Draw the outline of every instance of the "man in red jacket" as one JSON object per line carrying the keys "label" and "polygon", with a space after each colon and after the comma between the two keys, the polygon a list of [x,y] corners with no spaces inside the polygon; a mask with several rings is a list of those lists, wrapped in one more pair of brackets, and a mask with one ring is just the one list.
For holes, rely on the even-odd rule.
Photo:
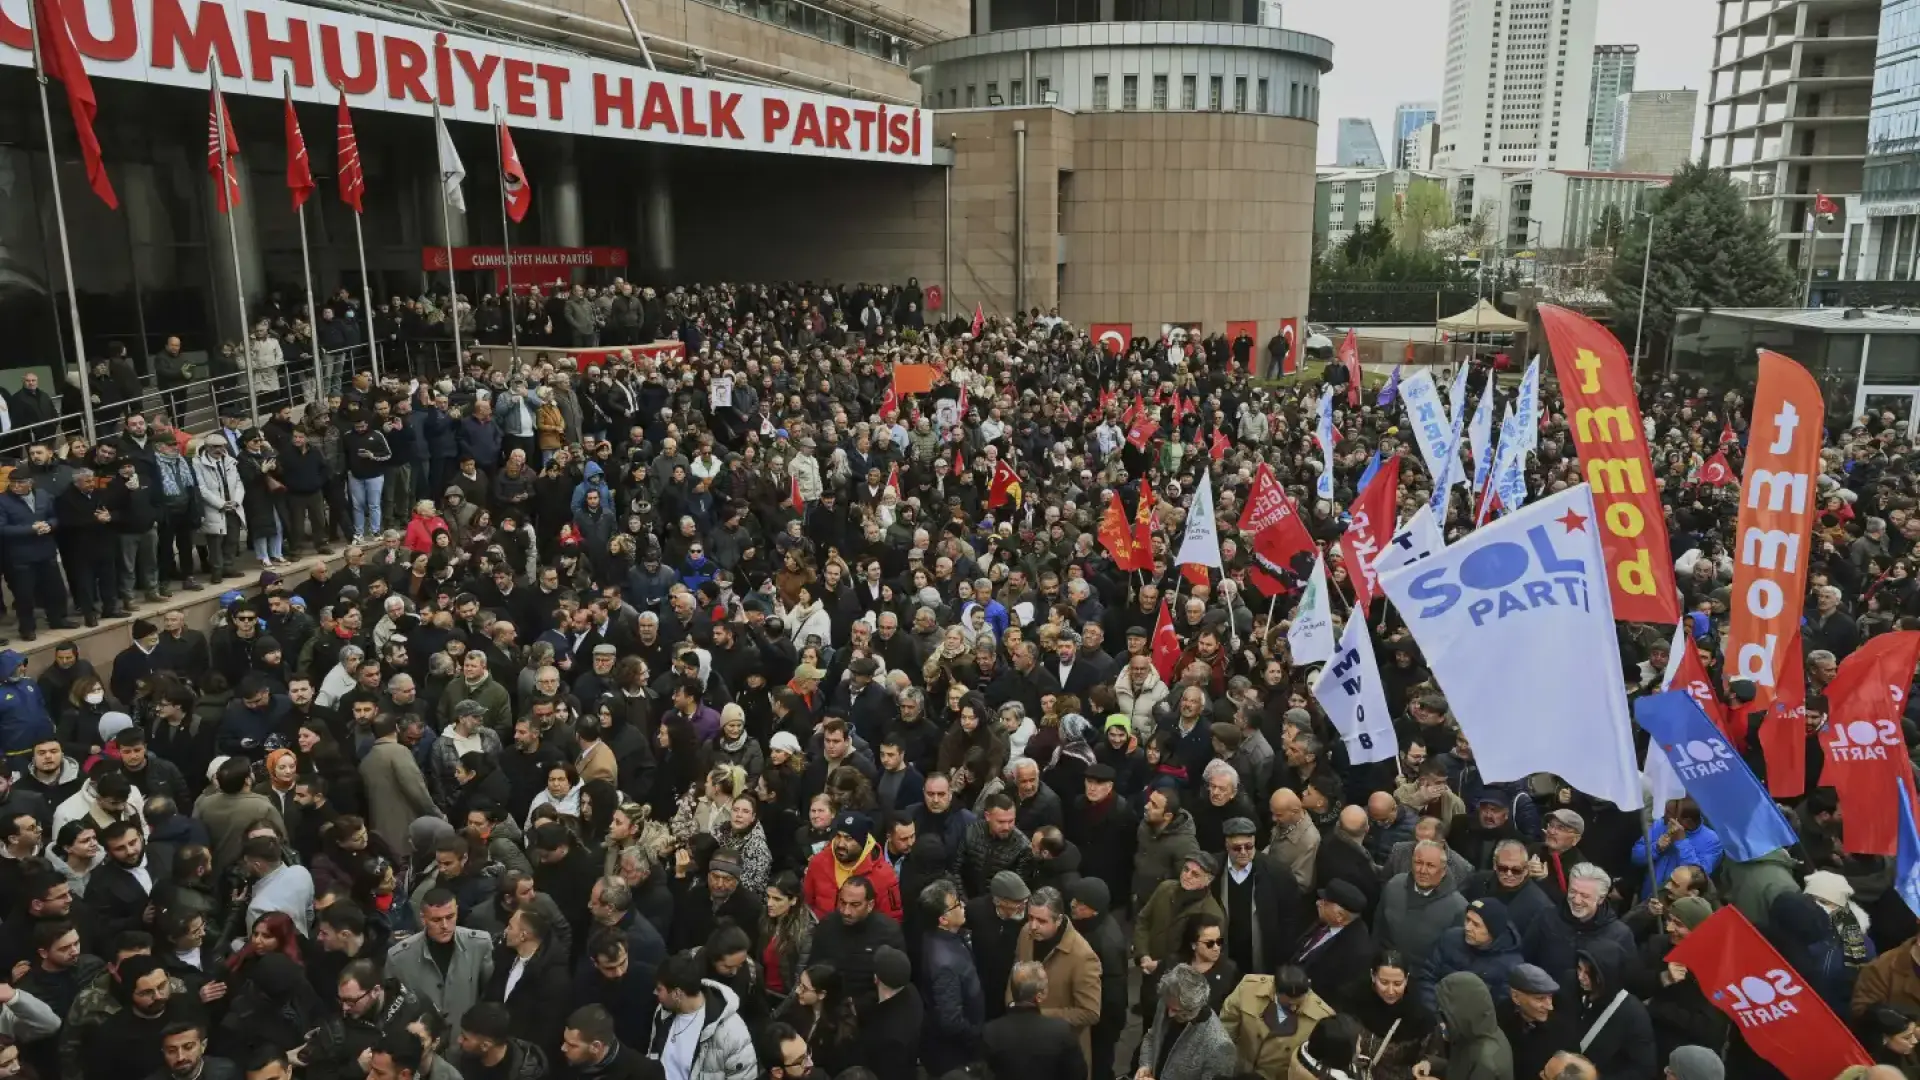
{"label": "man in red jacket", "polygon": [[867,878],[875,888],[875,909],[897,921],[903,917],[903,908],[897,876],[874,838],[871,823],[864,815],[850,811],[840,814],[835,820],[830,843],[814,855],[808,865],[803,884],[804,898],[816,915],[823,920],[835,916],[840,887],[850,878],[857,875]]}

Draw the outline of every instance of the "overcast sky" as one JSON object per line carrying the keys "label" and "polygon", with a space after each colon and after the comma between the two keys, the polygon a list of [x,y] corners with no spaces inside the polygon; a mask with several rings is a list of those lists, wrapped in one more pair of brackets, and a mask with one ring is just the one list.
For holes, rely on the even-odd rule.
{"label": "overcast sky", "polygon": [[[1438,102],[1442,96],[1448,0],[1288,0],[1281,15],[1285,27],[1329,38],[1334,44],[1334,71],[1323,77],[1319,161],[1325,165],[1334,162],[1338,118],[1355,116],[1371,119],[1390,163],[1393,113],[1400,102],[1426,100]],[[1701,92],[1703,107],[1696,123],[1696,142],[1704,122],[1704,105],[1718,5],[1707,0],[1600,0],[1595,44],[1640,44],[1635,88],[1642,90],[1694,89]]]}

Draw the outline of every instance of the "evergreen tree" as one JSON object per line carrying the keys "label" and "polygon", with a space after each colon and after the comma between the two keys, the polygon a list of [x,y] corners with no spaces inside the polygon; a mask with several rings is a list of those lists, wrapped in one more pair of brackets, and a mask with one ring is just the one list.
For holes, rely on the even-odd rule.
{"label": "evergreen tree", "polygon": [[[1699,163],[1690,163],[1676,172],[1670,185],[1655,197],[1651,280],[1646,285],[1645,329],[1650,339],[1671,335],[1679,309],[1787,306],[1798,302],[1795,276],[1784,260],[1766,221],[1749,213],[1741,191],[1727,177]],[[1644,225],[1636,223],[1624,230],[1606,287],[1616,327],[1631,328],[1639,312],[1647,237]]]}

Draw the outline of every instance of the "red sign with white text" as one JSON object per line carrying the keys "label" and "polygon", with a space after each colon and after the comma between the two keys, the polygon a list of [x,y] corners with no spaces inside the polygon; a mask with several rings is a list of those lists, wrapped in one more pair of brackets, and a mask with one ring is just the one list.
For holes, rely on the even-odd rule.
{"label": "red sign with white text", "polygon": [[1905,703],[1920,656],[1920,631],[1898,631],[1875,636],[1844,660],[1827,691],[1830,721],[1819,737],[1825,756],[1821,784],[1834,787],[1840,796],[1844,850],[1857,854],[1897,855],[1899,834],[1898,785],[1910,782],[1912,771],[1902,724]]}
{"label": "red sign with white text", "polygon": [[[338,86],[352,108],[430,117],[437,103],[447,120],[491,125],[496,106],[515,128],[659,143],[925,165],[932,164],[932,113],[917,108],[644,70],[628,63],[602,60],[276,0],[73,0],[62,5],[91,77],[206,90],[208,64],[216,63],[226,93],[281,98],[283,73],[291,77],[293,101],[335,108]],[[15,4],[0,8],[0,67],[31,67],[31,38]],[[110,160],[116,152],[109,132],[104,151]]]}
{"label": "red sign with white text", "polygon": [[1748,1046],[1790,1080],[1830,1080],[1851,1065],[1870,1065],[1872,1061],[1846,1026],[1736,907],[1730,904],[1712,914],[1666,955],[1667,963],[1683,966],[1708,1000],[1731,1020]]}
{"label": "red sign with white text", "polygon": [[[620,268],[628,265],[628,251],[620,247],[585,247],[581,248],[549,247],[516,248],[512,252],[512,266],[516,269],[563,269],[593,267]],[[498,247],[456,247],[452,250],[454,269],[459,270],[503,270],[507,262],[505,249]],[[431,272],[445,272],[449,253],[445,247],[423,247],[422,252],[422,269]]]}

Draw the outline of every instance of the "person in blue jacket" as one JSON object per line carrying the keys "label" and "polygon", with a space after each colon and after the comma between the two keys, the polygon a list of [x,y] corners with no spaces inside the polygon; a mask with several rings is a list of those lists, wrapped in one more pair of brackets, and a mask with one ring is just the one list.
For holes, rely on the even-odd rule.
{"label": "person in blue jacket", "polygon": [[4,754],[7,768],[11,771],[23,770],[37,742],[53,737],[55,729],[38,686],[25,672],[26,657],[18,651],[8,649],[0,652],[0,754]]}
{"label": "person in blue jacket", "polygon": [[34,480],[25,468],[14,468],[8,478],[6,491],[0,494],[0,544],[4,549],[4,572],[15,599],[21,637],[29,641],[36,640],[35,607],[45,609],[53,630],[71,630],[74,625],[68,621],[68,599],[63,576],[58,570],[57,517],[53,495],[35,490]]}
{"label": "person in blue jacket", "polygon": [[1722,857],[1723,847],[1715,832],[1705,823],[1698,805],[1691,799],[1679,799],[1669,803],[1663,820],[1653,824],[1645,835],[1636,842],[1630,854],[1634,866],[1647,866],[1649,843],[1654,847],[1653,873],[1645,877],[1640,889],[1640,898],[1645,901],[1650,895],[1654,884],[1668,882],[1675,870],[1684,865],[1699,866],[1708,876],[1714,873]]}

